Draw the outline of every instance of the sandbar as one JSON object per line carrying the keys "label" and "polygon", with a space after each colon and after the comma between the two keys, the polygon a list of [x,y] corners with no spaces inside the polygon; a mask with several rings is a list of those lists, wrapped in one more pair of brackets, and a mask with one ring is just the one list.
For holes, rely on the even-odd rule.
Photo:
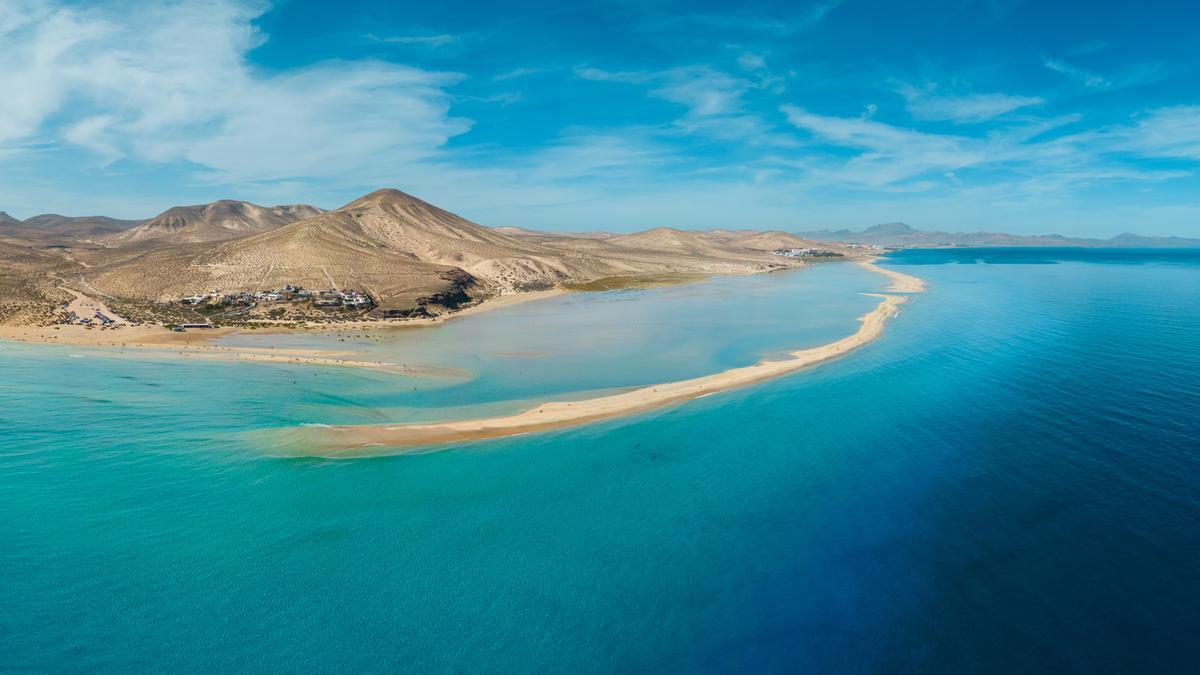
{"label": "sandbar", "polygon": [[864,294],[881,299],[877,306],[859,319],[860,325],[855,333],[831,343],[790,353],[788,359],[764,360],[756,364],[686,380],[646,386],[615,394],[576,401],[549,402],[515,414],[487,418],[414,424],[308,426],[274,431],[278,443],[275,448],[281,455],[345,457],[391,454],[403,448],[428,447],[524,434],[580,425],[649,411],[774,378],[842,356],[876,339],[882,334],[887,321],[899,313],[899,308],[910,296],[891,293],[919,293],[925,290],[925,280],[875,265],[873,259],[857,263],[891,280],[890,293]]}

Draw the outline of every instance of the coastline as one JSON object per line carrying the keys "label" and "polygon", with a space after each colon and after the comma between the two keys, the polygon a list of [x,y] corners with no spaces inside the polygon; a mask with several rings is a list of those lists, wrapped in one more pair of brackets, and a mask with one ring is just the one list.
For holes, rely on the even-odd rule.
{"label": "coastline", "polygon": [[[591,292],[580,288],[557,287],[550,289],[520,292],[488,298],[461,310],[425,318],[355,320],[324,324],[297,325],[283,322],[278,325],[262,323],[254,327],[228,326],[183,332],[173,332],[160,325],[135,325],[120,317],[101,301],[73,290],[63,288],[75,296],[70,308],[81,303],[89,310],[98,309],[115,318],[119,328],[91,328],[74,324],[36,325],[0,325],[0,340],[30,344],[93,347],[114,350],[132,349],[159,352],[158,356],[197,357],[228,360],[242,360],[322,366],[365,368],[413,376],[442,376],[449,371],[453,377],[466,377],[463,370],[336,357],[357,354],[347,351],[231,347],[215,344],[220,339],[235,335],[322,334],[369,330],[398,331],[436,326],[460,318],[572,293]],[[696,274],[696,279],[707,278],[709,274]],[[805,265],[798,265],[790,269],[799,269]]]}
{"label": "coastline", "polygon": [[48,326],[0,326],[0,340],[31,344],[94,347],[110,350],[132,349],[147,352],[138,356],[161,356],[226,360],[242,360],[324,366],[365,368],[412,376],[465,377],[470,375],[459,369],[422,366],[380,361],[369,361],[337,357],[354,355],[360,352],[335,350],[232,347],[214,344],[218,339],[240,334],[264,335],[306,333],[314,334],[369,330],[401,330],[439,325],[458,318],[562,295],[571,291],[557,288],[499,296],[455,312],[428,318],[355,321],[302,326],[268,326],[252,329],[237,327],[223,327],[185,332],[173,332],[161,326],[122,324],[118,329],[105,329],[63,324]]}
{"label": "coastline", "polygon": [[920,293],[926,289],[925,280],[875,265],[876,259],[867,259],[856,264],[891,279],[890,293],[870,293],[864,295],[881,298],[876,308],[859,318],[860,326],[854,334],[824,345],[790,352],[787,360],[769,360],[687,380],[645,386],[617,394],[582,400],[546,403],[515,414],[495,417],[434,423],[394,425],[324,425],[271,431],[281,442],[276,445],[281,454],[292,456],[357,457],[395,453],[402,448],[425,447],[511,436],[581,425],[649,411],[774,378],[842,356],[880,337],[888,320],[896,315],[909,296],[891,293]]}

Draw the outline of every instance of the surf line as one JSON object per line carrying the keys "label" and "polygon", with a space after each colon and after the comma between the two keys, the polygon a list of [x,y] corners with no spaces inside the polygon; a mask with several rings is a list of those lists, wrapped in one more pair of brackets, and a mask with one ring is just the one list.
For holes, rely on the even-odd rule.
{"label": "surf line", "polygon": [[887,293],[864,293],[881,300],[874,309],[859,318],[859,328],[855,333],[825,345],[790,352],[787,359],[765,361],[687,380],[645,386],[620,393],[575,401],[549,402],[511,415],[433,423],[311,426],[274,431],[289,434],[290,438],[277,438],[276,449],[288,455],[342,457],[388,454],[402,448],[426,447],[512,436],[575,426],[649,411],[785,375],[804,368],[840,357],[880,337],[888,320],[898,315],[900,306],[908,300],[908,294],[923,292],[927,284],[920,278],[876,266],[874,258],[857,263],[862,267],[889,278],[892,282]]}

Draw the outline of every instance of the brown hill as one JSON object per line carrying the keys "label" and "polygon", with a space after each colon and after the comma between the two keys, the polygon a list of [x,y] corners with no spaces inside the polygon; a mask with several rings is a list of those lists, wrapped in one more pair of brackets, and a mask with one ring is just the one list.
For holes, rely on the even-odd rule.
{"label": "brown hill", "polygon": [[521,241],[476,224],[399,191],[381,189],[339,209],[255,235],[217,243],[115,250],[99,255],[89,280],[105,292],[116,296],[146,299],[171,299],[198,292],[268,289],[291,283],[313,288],[342,287],[368,290],[384,308],[411,308],[438,294],[467,289],[475,296],[542,286],[574,278],[578,270],[588,270],[588,261],[582,259],[571,264],[569,255],[526,241]]}
{"label": "brown hill", "polygon": [[758,271],[785,264],[771,255],[723,246],[697,233],[668,230],[604,239],[561,237],[519,237],[479,225],[399,191],[382,189],[335,210],[262,233],[216,243],[133,247],[93,253],[86,279],[96,288],[109,295],[147,300],[172,299],[198,292],[256,290],[296,284],[311,288],[341,287],[368,290],[384,309],[411,309],[424,305],[455,304],[476,297],[621,275],[670,272],[731,273]]}
{"label": "brown hill", "polygon": [[704,232],[711,238],[721,241],[731,241],[747,237],[758,233],[758,231],[742,229],[737,230],[721,229],[711,229]]}
{"label": "brown hill", "polygon": [[753,233],[735,240],[737,245],[754,250],[770,251],[787,248],[807,248],[811,247],[824,249],[839,248],[799,237],[782,231],[768,231]]}
{"label": "brown hill", "polygon": [[240,201],[222,200],[208,204],[174,207],[137,226],[109,237],[107,241],[115,246],[164,239],[169,239],[170,243],[187,243],[221,241],[260,233],[304,219],[319,215],[322,211],[318,208],[302,204],[266,207]]}
{"label": "brown hill", "polygon": [[115,219],[103,216],[90,216],[74,217],[55,214],[41,214],[29,218],[21,222],[22,228],[49,237],[71,239],[94,239],[121,232],[135,227],[144,221]]}
{"label": "brown hill", "polygon": [[661,251],[692,255],[706,255],[719,254],[725,250],[723,243],[702,232],[661,227],[646,231],[609,238],[605,241],[624,248]]}

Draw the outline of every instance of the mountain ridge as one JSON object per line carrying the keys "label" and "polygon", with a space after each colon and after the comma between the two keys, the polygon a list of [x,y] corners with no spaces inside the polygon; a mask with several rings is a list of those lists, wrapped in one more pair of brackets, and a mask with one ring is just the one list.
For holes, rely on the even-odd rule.
{"label": "mountain ridge", "polygon": [[166,239],[173,243],[191,243],[220,241],[260,233],[320,214],[324,210],[305,204],[277,205],[268,207],[237,200],[218,200],[205,204],[173,207],[131,228],[108,237],[107,243],[117,245]]}
{"label": "mountain ridge", "polygon": [[807,231],[795,233],[800,237],[818,241],[851,243],[890,247],[943,247],[954,246],[963,247],[980,246],[1007,247],[1034,246],[1051,247],[1060,246],[1095,247],[1138,247],[1157,248],[1178,247],[1183,248],[1200,247],[1200,239],[1138,235],[1125,232],[1108,239],[1071,237],[1056,234],[1038,235],[1022,235],[999,232],[961,232],[927,231],[916,229],[906,224],[897,222],[876,225],[856,232],[848,229]]}
{"label": "mountain ridge", "polygon": [[[718,244],[699,232],[654,230],[647,241],[630,234],[622,241],[569,236],[519,237],[473,222],[403,192],[389,189],[375,191],[336,209],[261,232],[219,241],[168,243],[170,236],[147,243],[95,250],[81,254],[80,261],[89,266],[80,272],[87,285],[106,295],[144,303],[168,301],[198,293],[258,291],[290,285],[365,290],[375,299],[379,313],[402,315],[435,313],[487,297],[617,276],[681,272],[698,273],[748,273],[795,265],[768,252]],[[703,245],[673,249],[654,244],[655,237],[675,237]]]}

